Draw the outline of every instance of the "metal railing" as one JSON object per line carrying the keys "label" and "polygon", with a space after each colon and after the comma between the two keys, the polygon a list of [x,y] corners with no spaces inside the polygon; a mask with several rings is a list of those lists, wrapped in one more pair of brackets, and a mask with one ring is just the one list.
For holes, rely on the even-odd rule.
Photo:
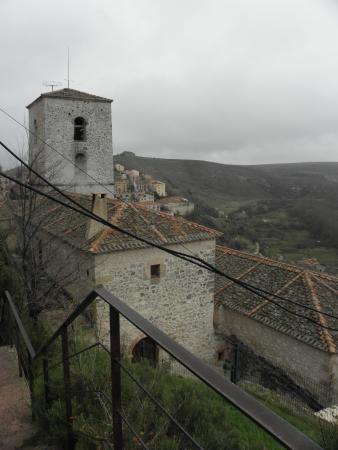
{"label": "metal railing", "polygon": [[[147,444],[144,440],[135,430],[132,424],[123,411],[122,404],[123,387],[121,380],[122,373],[129,377],[150,400],[184,436],[192,448],[204,449],[187,430],[183,425],[176,420],[174,414],[167,410],[155,397],[133,374],[122,362],[121,351],[120,315],[128,321],[194,376],[263,429],[286,448],[297,450],[321,450],[320,446],[279,416],[265,407],[261,403],[206,364],[168,336],[134,310],[103,288],[96,288],[81,302],[47,341],[36,351],[33,346],[18,313],[17,309],[9,293],[6,292],[0,313],[0,324],[7,323],[10,316],[14,321],[15,326],[10,333],[11,341],[16,347],[19,363],[29,383],[32,399],[34,403],[34,378],[32,365],[37,359],[42,359],[44,390],[46,405],[50,402],[49,380],[52,368],[59,364],[63,366],[63,383],[68,450],[73,450],[75,446],[75,432],[73,426],[73,413],[70,360],[75,357],[98,346],[110,354],[111,392],[108,399],[111,406],[112,418],[112,442],[114,450],[124,450],[123,423],[137,440],[138,445],[147,450]],[[96,299],[102,299],[109,307],[110,335],[110,350],[99,341],[73,354],[69,354],[68,329],[73,323],[91,304]],[[58,338],[61,338],[62,359],[50,367],[48,354]]]}

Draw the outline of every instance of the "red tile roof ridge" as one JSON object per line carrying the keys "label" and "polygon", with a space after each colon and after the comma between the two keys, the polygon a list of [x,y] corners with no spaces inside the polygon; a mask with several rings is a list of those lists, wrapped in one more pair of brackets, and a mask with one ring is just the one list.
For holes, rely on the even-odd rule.
{"label": "red tile roof ridge", "polygon": [[[247,270],[241,273],[239,276],[233,278],[235,278],[239,281],[240,280],[253,271],[260,265],[263,263],[259,262],[258,263],[251,267]],[[225,290],[235,283],[235,281],[230,281],[220,288],[219,289],[215,291],[215,295],[217,295]]]}
{"label": "red tile roof ridge", "polygon": [[118,203],[117,203],[114,209],[116,210],[113,215],[109,220],[110,223],[117,225],[119,222],[124,212],[127,208],[129,205],[126,203],[120,202]]}
{"label": "red tile roof ridge", "polygon": [[[105,227],[97,233],[89,248],[90,252],[95,252],[99,249],[100,245],[101,244],[105,237],[112,233],[113,230],[111,228]],[[109,220],[109,222],[116,225],[119,221],[124,211],[128,205],[125,203],[121,202],[116,204],[116,208],[117,210],[115,214]]]}
{"label": "red tile roof ridge", "polygon": [[260,304],[255,307],[250,311],[246,313],[249,317],[251,317],[255,314],[262,308],[269,303],[271,299],[272,300],[274,296],[275,295],[279,295],[281,293],[297,280],[301,275],[302,277],[302,272],[300,272],[294,277],[286,283],[274,293],[274,295],[270,295],[269,294],[268,299],[263,300]]}
{"label": "red tile roof ridge", "polygon": [[[319,271],[304,269],[304,267],[300,267],[295,264],[287,263],[282,261],[278,261],[268,257],[255,255],[245,252],[220,245],[216,245],[216,250],[220,251],[225,254],[232,254],[239,257],[256,261],[262,261],[263,264],[270,265],[288,270],[294,272],[306,272],[321,278],[338,282],[338,277],[324,273]],[[221,258],[221,254],[215,258]]]}
{"label": "red tile roof ridge", "polygon": [[[138,214],[147,225],[151,226],[152,229],[157,235],[163,243],[167,243],[168,241],[166,237],[160,232],[152,222],[146,219],[139,210],[140,209],[136,207],[132,204],[128,205]],[[149,212],[149,209],[145,208],[145,211]]]}
{"label": "red tile roof ridge", "polygon": [[[305,272],[303,275],[305,281],[310,291],[311,297],[318,316],[319,324],[323,326],[327,326],[327,322],[325,317],[321,313],[321,305],[317,293],[316,287],[313,283],[310,276],[309,272]],[[321,328],[320,334],[325,344],[327,345],[329,353],[336,353],[336,345],[330,332],[325,328]]]}
{"label": "red tile roof ridge", "polygon": [[166,220],[170,220],[179,224],[184,223],[188,224],[193,227],[197,229],[201,232],[204,232],[209,234],[213,237],[218,237],[222,235],[223,235],[223,233],[217,230],[204,226],[192,221],[190,221],[180,216],[174,216],[165,212],[161,211],[152,211],[147,208],[140,203],[134,203],[134,206],[138,209],[144,208],[147,211],[165,218]]}
{"label": "red tile roof ridge", "polygon": [[338,290],[337,290],[333,288],[322,280],[317,277],[317,274],[313,274],[316,279],[316,281],[329,290],[333,293],[338,296]]}
{"label": "red tile roof ridge", "polygon": [[69,229],[64,232],[65,235],[69,234],[75,231],[79,228],[80,228],[85,225],[87,224],[87,220],[86,220],[82,222]]}

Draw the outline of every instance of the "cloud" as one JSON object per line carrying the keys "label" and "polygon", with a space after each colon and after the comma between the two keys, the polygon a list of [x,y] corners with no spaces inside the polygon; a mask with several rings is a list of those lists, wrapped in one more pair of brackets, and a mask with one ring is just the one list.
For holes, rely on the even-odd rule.
{"label": "cloud", "polygon": [[[0,10],[3,20],[0,43],[2,58],[0,105],[22,121],[25,113],[24,106],[46,89],[42,84],[47,79],[64,81],[67,72],[66,63],[67,46],[71,47],[71,80],[74,88],[114,98],[112,109],[115,152],[131,150],[141,155],[180,158],[210,159],[226,163],[259,163],[316,160],[337,160],[338,74],[337,44],[338,40],[337,9],[335,2],[311,0],[256,0],[216,0],[209,2],[202,0],[138,0],[86,2],[61,0],[52,7],[41,0],[27,2],[2,0]],[[0,115],[0,138],[18,148],[23,133],[7,119]],[[7,163],[2,152],[0,158]]]}

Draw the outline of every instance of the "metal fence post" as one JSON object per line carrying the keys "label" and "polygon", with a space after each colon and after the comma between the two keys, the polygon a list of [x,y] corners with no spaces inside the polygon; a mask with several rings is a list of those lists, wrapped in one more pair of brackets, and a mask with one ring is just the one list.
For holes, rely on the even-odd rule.
{"label": "metal fence post", "polygon": [[63,369],[64,389],[66,412],[67,429],[68,439],[68,450],[74,450],[75,446],[75,442],[73,430],[73,424],[71,394],[71,389],[70,372],[69,361],[68,338],[68,333],[67,328],[64,328],[61,335],[62,345],[62,353]]}
{"label": "metal fence post", "polygon": [[231,380],[235,385],[239,380],[239,345],[237,342],[234,346],[234,350],[233,363],[231,369]]}
{"label": "metal fence post", "polygon": [[32,366],[32,360],[31,356],[27,350],[27,369],[28,381],[30,393],[31,400],[32,420],[35,420],[35,416],[34,407],[35,407],[34,402],[34,378]]}
{"label": "metal fence post", "polygon": [[43,359],[43,369],[44,383],[44,387],[45,399],[47,410],[50,406],[49,385],[49,377],[48,362],[48,358],[46,355]]}
{"label": "metal fence post", "polygon": [[20,359],[20,348],[19,339],[17,336],[17,341],[16,348],[17,352],[18,366],[18,374],[20,378],[21,378],[23,374],[22,373],[22,369]]}
{"label": "metal fence post", "polygon": [[123,450],[123,443],[122,420],[120,415],[121,409],[121,370],[119,365],[116,361],[120,361],[120,327],[119,312],[110,305],[110,340],[111,362],[112,405],[113,427],[113,440],[114,450]]}

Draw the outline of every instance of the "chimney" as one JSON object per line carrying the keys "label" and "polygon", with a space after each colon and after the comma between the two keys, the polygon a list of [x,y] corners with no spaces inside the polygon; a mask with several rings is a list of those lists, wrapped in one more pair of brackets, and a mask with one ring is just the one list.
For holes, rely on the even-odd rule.
{"label": "chimney", "polygon": [[[91,211],[95,214],[106,220],[107,220],[107,201],[106,194],[92,194],[92,206]],[[104,225],[96,221],[97,220],[90,219],[88,224],[86,236],[87,239],[91,239],[95,235],[104,228]]]}

